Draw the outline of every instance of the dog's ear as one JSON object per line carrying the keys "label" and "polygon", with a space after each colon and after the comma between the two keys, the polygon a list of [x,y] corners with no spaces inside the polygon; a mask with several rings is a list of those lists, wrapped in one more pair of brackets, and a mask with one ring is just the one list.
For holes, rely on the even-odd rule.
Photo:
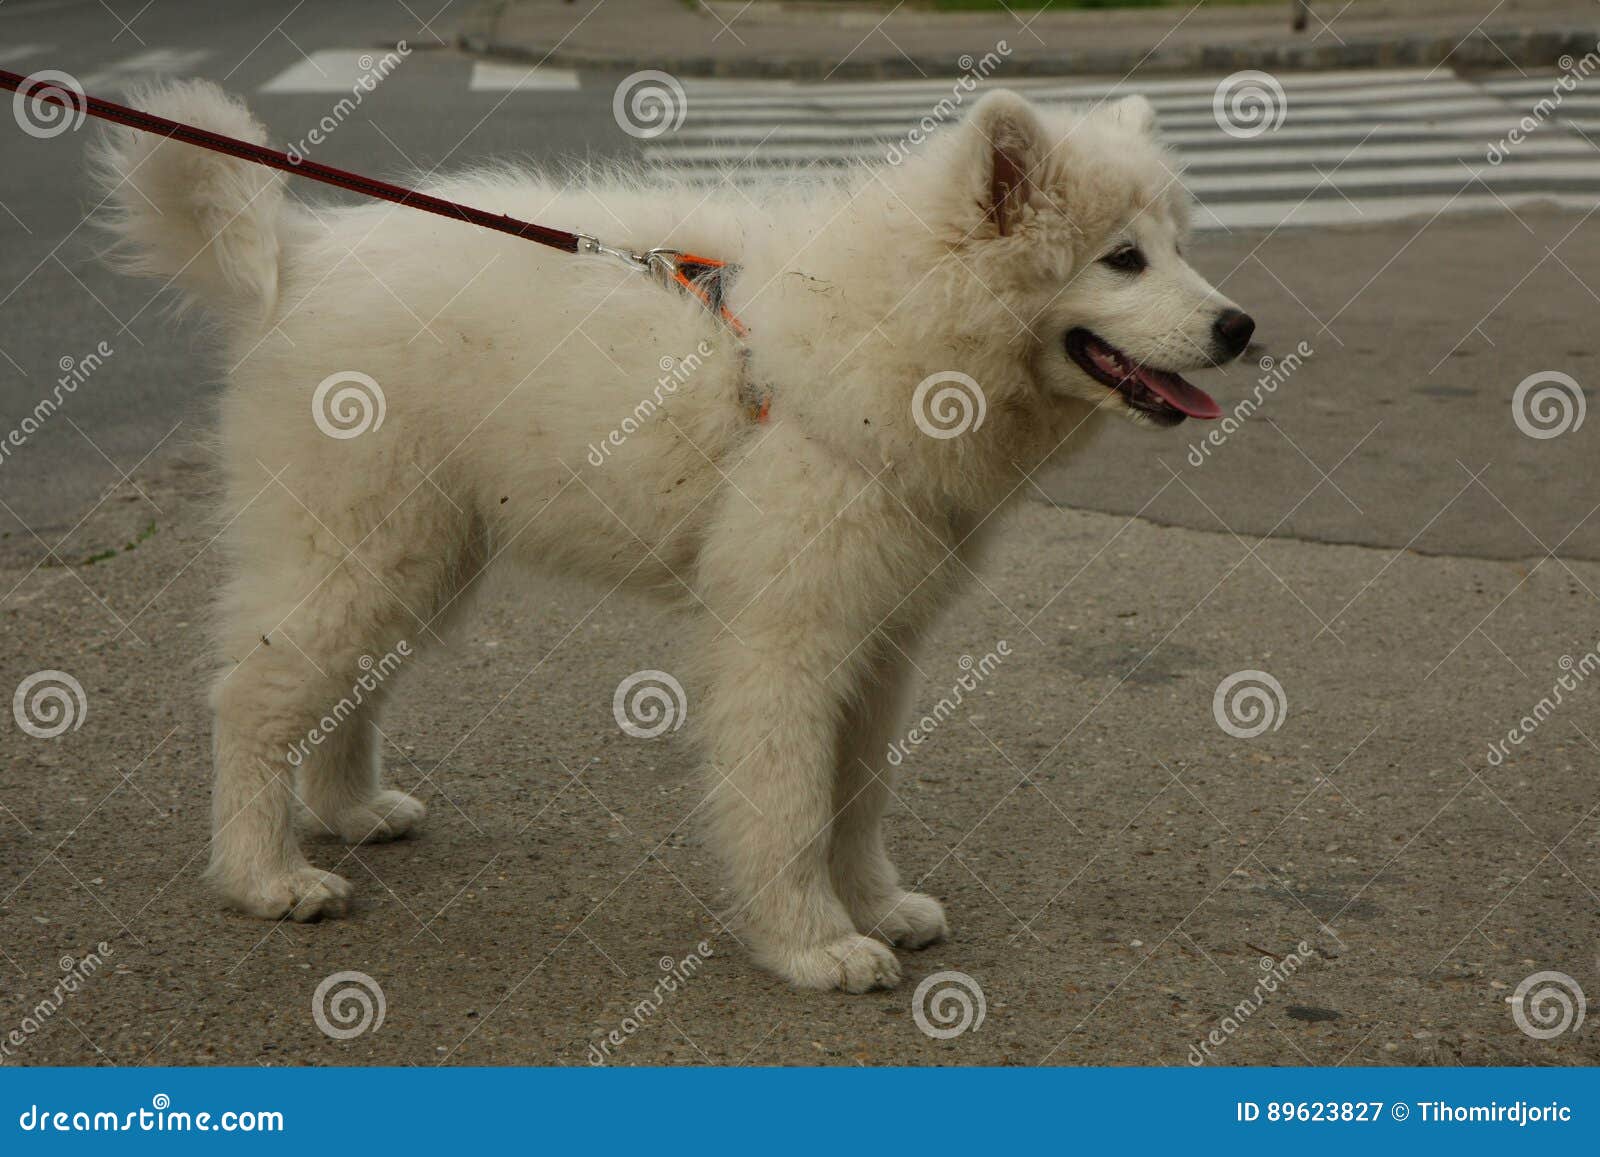
{"label": "dog's ear", "polygon": [[1147,136],[1153,135],[1156,127],[1156,112],[1150,101],[1142,95],[1132,95],[1121,99],[1107,106],[1107,111],[1114,120],[1132,130]]}
{"label": "dog's ear", "polygon": [[998,90],[985,95],[975,108],[969,122],[969,132],[976,136],[975,146],[983,159],[979,167],[983,178],[979,194],[986,216],[994,223],[998,236],[1005,236],[1014,231],[1022,210],[1035,195],[1035,177],[1047,153],[1046,134],[1032,106],[1012,91]]}

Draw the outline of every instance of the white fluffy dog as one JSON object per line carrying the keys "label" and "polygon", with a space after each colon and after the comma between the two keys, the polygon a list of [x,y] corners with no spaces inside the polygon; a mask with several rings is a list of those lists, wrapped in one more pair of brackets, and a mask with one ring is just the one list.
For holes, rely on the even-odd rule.
{"label": "white fluffy dog", "polygon": [[[947,934],[940,903],[902,887],[880,832],[890,785],[885,755],[900,729],[909,655],[1028,472],[1083,445],[1108,412],[1159,426],[1218,411],[1179,371],[1221,363],[1243,351],[1254,323],[1183,261],[1187,199],[1155,135],[1151,105],[1137,96],[1084,113],[1046,115],[1012,93],[994,91],[911,160],[827,184],[744,194],[634,181],[573,190],[527,172],[491,171],[429,186],[437,195],[637,248],[671,246],[737,263],[727,303],[749,329],[747,344],[690,296],[599,257],[576,257],[387,204],[314,209],[286,199],[278,173],[152,136],[117,129],[98,158],[128,267],[174,281],[223,320],[230,380],[220,405],[228,579],[219,599],[212,880],[230,904],[255,917],[309,919],[343,912],[350,883],[307,862],[294,832],[297,799],[319,827],[352,842],[402,836],[424,816],[421,802],[381,785],[377,718],[385,688],[362,676],[371,658],[435,632],[486,567],[513,562],[676,598],[698,624],[692,715],[708,755],[710,833],[730,875],[745,936],[764,965],[801,987],[861,991],[898,982],[893,944],[917,949]],[[144,94],[147,109],[264,144],[266,134],[242,106],[211,85],[189,82]],[[350,396],[331,409],[329,378],[373,407],[348,429]],[[752,416],[751,393],[770,398],[770,414]],[[342,701],[333,730],[319,722]]]}

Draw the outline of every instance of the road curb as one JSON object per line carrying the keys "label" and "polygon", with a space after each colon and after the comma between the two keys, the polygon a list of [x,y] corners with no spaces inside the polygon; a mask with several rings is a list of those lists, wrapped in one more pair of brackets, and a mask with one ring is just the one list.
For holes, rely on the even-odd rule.
{"label": "road curb", "polygon": [[[1504,67],[1540,68],[1558,66],[1564,57],[1577,58],[1594,51],[1600,41],[1600,26],[1555,29],[1495,30],[1492,37],[1439,35],[1317,43],[1183,46],[1150,51],[1106,50],[1035,56],[1012,55],[1003,67],[1006,76],[1067,77],[1161,73],[1212,73],[1254,69],[1275,72],[1448,65],[1468,69]],[[458,36],[460,47],[474,54],[513,62],[623,72],[658,69],[683,77],[817,80],[822,79],[921,79],[955,74],[960,49],[944,57],[852,57],[842,62],[812,56],[731,58],[621,54],[505,41],[488,32],[468,28]]]}

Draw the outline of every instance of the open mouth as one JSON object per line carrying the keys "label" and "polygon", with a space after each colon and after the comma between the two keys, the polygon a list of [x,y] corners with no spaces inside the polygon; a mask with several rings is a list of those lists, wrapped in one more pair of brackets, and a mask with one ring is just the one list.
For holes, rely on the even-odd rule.
{"label": "open mouth", "polygon": [[1066,334],[1064,339],[1067,355],[1093,379],[1119,394],[1127,405],[1162,426],[1176,425],[1188,417],[1215,419],[1222,415],[1222,409],[1209,395],[1176,373],[1138,364],[1087,329],[1075,328]]}

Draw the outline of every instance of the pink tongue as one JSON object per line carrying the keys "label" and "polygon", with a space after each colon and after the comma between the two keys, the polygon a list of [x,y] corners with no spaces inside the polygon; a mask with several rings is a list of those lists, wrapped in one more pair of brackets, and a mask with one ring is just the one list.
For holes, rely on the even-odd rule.
{"label": "pink tongue", "polygon": [[1140,368],[1135,372],[1138,380],[1170,405],[1191,417],[1202,419],[1215,419],[1222,416],[1222,409],[1208,394],[1176,374],[1148,368]]}

